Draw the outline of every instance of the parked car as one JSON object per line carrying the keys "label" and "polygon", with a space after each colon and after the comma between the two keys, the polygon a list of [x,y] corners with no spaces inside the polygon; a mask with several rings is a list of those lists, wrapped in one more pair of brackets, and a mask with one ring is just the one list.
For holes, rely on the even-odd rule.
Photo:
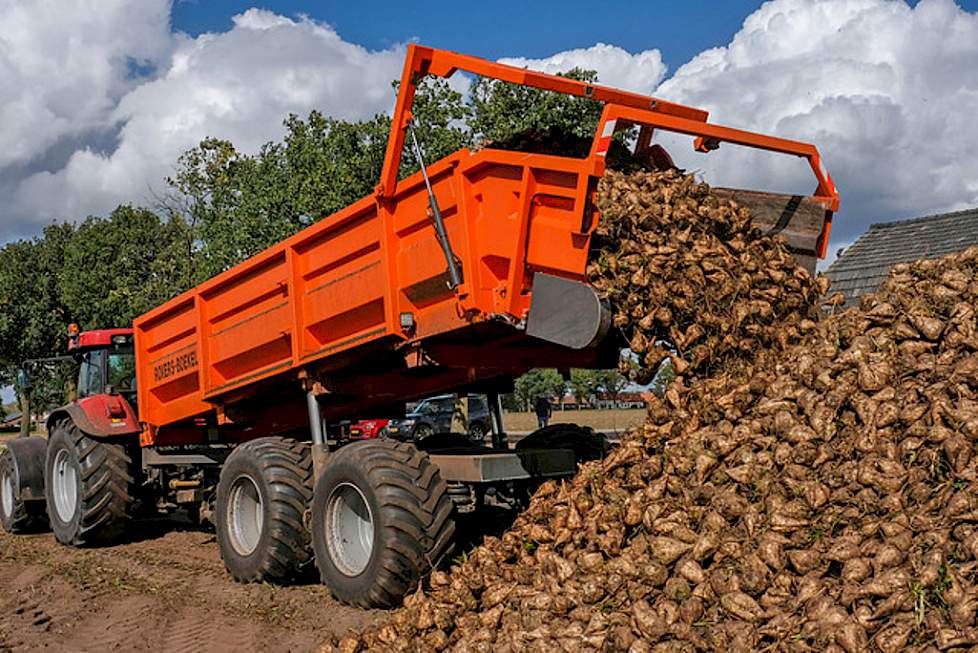
{"label": "parked car", "polygon": [[365,440],[378,438],[391,420],[387,419],[364,419],[352,423],[349,430],[350,436],[350,440]]}
{"label": "parked car", "polygon": [[[455,409],[455,395],[441,395],[423,400],[402,419],[391,420],[387,425],[387,435],[393,439],[419,441],[432,435],[451,432],[453,414]],[[483,395],[471,395],[468,401],[468,435],[473,440],[482,440],[490,430],[490,417],[487,403]]]}

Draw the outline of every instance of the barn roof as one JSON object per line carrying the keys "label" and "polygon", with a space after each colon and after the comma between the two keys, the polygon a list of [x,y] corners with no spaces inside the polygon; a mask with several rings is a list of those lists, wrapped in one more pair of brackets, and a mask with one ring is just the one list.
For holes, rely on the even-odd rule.
{"label": "barn roof", "polygon": [[841,292],[846,296],[845,306],[857,305],[863,295],[874,292],[885,278],[891,266],[920,259],[935,258],[962,251],[973,245],[978,245],[978,208],[933,215],[906,220],[874,224],[833,262],[826,272],[832,283],[830,293]]}

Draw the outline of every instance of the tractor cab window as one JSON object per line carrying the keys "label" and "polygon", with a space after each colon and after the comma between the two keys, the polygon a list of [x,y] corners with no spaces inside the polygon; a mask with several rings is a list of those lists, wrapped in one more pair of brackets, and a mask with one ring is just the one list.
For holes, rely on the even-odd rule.
{"label": "tractor cab window", "polygon": [[107,378],[108,380],[107,385],[112,387],[114,392],[127,392],[134,391],[136,386],[135,358],[133,352],[110,352],[108,355]]}
{"label": "tractor cab window", "polygon": [[104,374],[103,374],[106,352],[103,350],[95,350],[86,353],[82,356],[79,375],[78,388],[78,397],[82,398],[99,394],[104,392]]}

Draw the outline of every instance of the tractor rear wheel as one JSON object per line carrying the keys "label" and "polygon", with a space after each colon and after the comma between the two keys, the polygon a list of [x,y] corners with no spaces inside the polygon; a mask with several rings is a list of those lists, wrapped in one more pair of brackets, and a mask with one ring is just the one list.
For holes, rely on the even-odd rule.
{"label": "tractor rear wheel", "polygon": [[104,544],[120,538],[131,518],[135,492],[132,458],[124,445],[100,441],[90,438],[69,421],[62,421],[55,426],[48,442],[45,470],[45,495],[50,524],[58,541],[64,544],[79,546]]}
{"label": "tractor rear wheel", "polygon": [[234,579],[241,582],[265,582],[282,583],[296,578],[312,557],[308,531],[303,521],[312,493],[312,462],[309,444],[279,437],[264,437],[243,444],[234,449],[222,468],[217,491],[216,532],[221,555],[227,570]]}
{"label": "tractor rear wheel", "polygon": [[333,455],[317,483],[313,498],[311,526],[317,566],[323,581],[340,601],[360,607],[395,607],[432,570],[448,559],[454,546],[453,504],[437,468],[426,455],[410,444],[383,440],[375,440],[348,445]]}
{"label": "tractor rear wheel", "polygon": [[[0,524],[7,533],[16,534],[38,531],[48,527],[44,499],[25,500],[23,496],[25,486],[43,487],[43,474],[45,443],[41,438],[25,438],[9,443],[0,455]],[[24,478],[31,476],[37,478]]]}

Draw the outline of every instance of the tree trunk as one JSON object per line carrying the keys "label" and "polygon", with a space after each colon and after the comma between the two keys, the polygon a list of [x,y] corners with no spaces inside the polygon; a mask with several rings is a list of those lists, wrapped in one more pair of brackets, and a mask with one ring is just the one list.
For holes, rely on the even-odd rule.
{"label": "tree trunk", "polygon": [[29,437],[30,433],[31,415],[31,409],[29,396],[27,392],[21,391],[19,394],[20,398],[21,418],[19,437]]}

